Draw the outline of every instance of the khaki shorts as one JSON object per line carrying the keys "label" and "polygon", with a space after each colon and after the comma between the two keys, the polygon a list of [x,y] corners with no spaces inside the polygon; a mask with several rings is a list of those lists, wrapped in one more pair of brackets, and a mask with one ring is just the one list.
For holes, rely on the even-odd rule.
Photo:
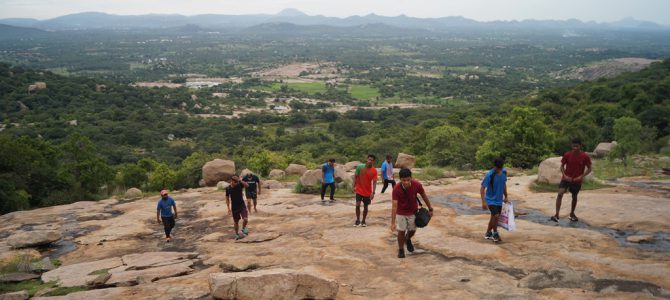
{"label": "khaki shorts", "polygon": [[398,231],[416,231],[415,216],[415,215],[406,216],[402,215],[396,215],[396,226]]}

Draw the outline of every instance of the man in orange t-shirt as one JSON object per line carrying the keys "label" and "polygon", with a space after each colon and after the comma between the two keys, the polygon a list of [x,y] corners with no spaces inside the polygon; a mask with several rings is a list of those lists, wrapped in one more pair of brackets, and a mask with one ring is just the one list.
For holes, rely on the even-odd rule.
{"label": "man in orange t-shirt", "polygon": [[[355,227],[361,226],[366,228],[366,219],[368,212],[368,206],[374,198],[376,190],[376,182],[378,178],[376,167],[374,167],[376,158],[374,154],[368,154],[366,164],[359,164],[356,169],[353,189],[356,195],[356,218]],[[361,201],[364,205],[363,216],[362,223],[360,217],[360,209]]]}

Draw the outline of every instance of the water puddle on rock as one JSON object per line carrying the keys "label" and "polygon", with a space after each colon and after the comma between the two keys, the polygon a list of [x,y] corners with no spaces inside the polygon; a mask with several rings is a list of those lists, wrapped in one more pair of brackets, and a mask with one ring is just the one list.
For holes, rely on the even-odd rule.
{"label": "water puddle on rock", "polygon": [[[583,229],[590,230],[606,234],[616,240],[622,247],[633,247],[638,249],[647,251],[670,252],[670,233],[662,232],[644,232],[633,230],[622,230],[590,225],[582,221],[576,222],[572,222],[566,219],[561,219],[558,224],[550,220],[549,216],[536,209],[524,208],[514,208],[517,215],[517,219],[530,221],[539,224],[550,226],[558,226]],[[435,196],[431,197],[431,202],[454,209],[458,215],[472,215],[489,214],[489,210],[482,210],[481,205],[481,200],[470,197],[460,194],[451,194],[444,196]],[[653,236],[653,239],[647,242],[637,243],[628,242],[627,237],[645,235]]]}

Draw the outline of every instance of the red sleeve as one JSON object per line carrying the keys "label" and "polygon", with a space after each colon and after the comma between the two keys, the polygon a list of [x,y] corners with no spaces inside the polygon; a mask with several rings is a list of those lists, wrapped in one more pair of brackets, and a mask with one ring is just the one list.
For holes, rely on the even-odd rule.
{"label": "red sleeve", "polygon": [[422,184],[417,181],[416,183],[418,184],[417,187],[417,192],[420,196],[420,194],[424,194],[425,192],[424,188],[423,188]]}
{"label": "red sleeve", "polygon": [[585,165],[589,167],[590,168],[592,164],[592,162],[590,156],[586,153],[584,151],[585,159]]}
{"label": "red sleeve", "polygon": [[372,169],[373,171],[373,180],[377,181],[378,179],[377,169],[373,167]]}

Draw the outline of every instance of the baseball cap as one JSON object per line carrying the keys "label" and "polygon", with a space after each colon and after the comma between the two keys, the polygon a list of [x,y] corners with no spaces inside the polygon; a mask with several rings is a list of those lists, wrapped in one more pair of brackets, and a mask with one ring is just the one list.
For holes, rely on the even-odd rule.
{"label": "baseball cap", "polygon": [[166,190],[161,190],[160,193],[161,197],[162,196],[168,195],[168,191]]}

